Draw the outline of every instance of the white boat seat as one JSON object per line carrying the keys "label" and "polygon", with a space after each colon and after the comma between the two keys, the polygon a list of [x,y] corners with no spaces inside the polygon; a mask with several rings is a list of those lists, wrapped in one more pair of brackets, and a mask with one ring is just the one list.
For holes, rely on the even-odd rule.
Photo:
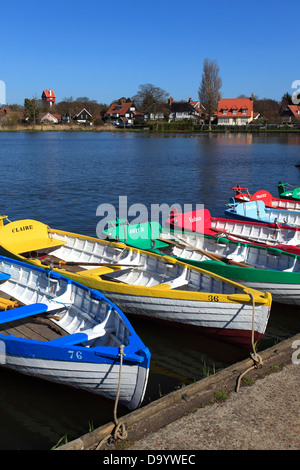
{"label": "white boat seat", "polygon": [[53,312],[65,307],[70,307],[73,303],[71,299],[72,290],[72,286],[71,282],[68,282],[66,290],[64,293],[57,297],[52,298],[48,298],[49,302],[48,307],[48,312]]}
{"label": "white boat seat", "polygon": [[53,344],[64,347],[86,342],[87,341],[98,338],[107,334],[114,331],[114,328],[108,328],[106,329],[99,324],[92,328],[79,332],[61,337],[57,338],[53,340],[49,341],[49,344]]}
{"label": "white boat seat", "polygon": [[61,346],[72,345],[85,342],[97,338],[101,337],[116,330],[112,327],[106,328],[106,325],[110,316],[112,309],[110,309],[107,314],[104,320],[100,323],[91,328],[72,334],[55,339],[49,342],[52,344],[56,344]]}
{"label": "white boat seat", "polygon": [[182,287],[188,284],[189,282],[187,279],[187,268],[184,268],[184,269],[180,276],[168,282],[165,282],[162,284],[157,285],[169,285],[171,289],[176,289],[174,288]]}
{"label": "white boat seat", "polygon": [[120,277],[124,274],[130,274],[128,273],[136,268],[137,267],[133,266],[131,267],[127,267],[113,272],[107,273],[101,276],[100,274],[100,276],[107,280],[118,281],[127,284],[132,284],[132,281],[131,283],[129,278],[129,280],[123,279]]}
{"label": "white boat seat", "polygon": [[187,280],[183,280],[179,278],[175,279],[169,283],[166,283],[170,285],[171,289],[176,289],[174,288],[182,287],[188,284],[188,282]]}

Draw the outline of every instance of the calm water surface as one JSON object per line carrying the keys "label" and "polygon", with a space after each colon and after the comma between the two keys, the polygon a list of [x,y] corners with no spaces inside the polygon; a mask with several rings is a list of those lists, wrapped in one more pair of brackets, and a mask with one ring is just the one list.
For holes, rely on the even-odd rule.
{"label": "calm water surface", "polygon": [[[225,206],[234,192],[230,189],[238,184],[254,192],[263,188],[278,198],[277,184],[280,180],[295,186],[300,186],[300,170],[294,166],[300,163],[300,135],[266,135],[228,134],[192,136],[171,135],[165,136],[150,136],[146,134],[88,133],[0,133],[0,161],[2,173],[0,214],[6,214],[11,221],[23,218],[37,219],[56,228],[96,236],[96,228],[100,218],[95,214],[100,204],[111,204],[118,209],[120,196],[128,196],[128,207],[138,203],[144,204],[150,212],[151,204],[204,204],[210,211],[212,216],[223,217]],[[113,419],[113,405],[91,395],[0,370],[1,387],[0,392],[0,449],[49,449],[66,433],[69,440]],[[187,383],[200,379],[209,369],[210,373],[245,357],[245,353],[233,347],[175,329],[162,327],[131,319],[133,325],[152,353],[151,373],[145,399],[145,404]],[[274,306],[266,334],[260,345],[260,350],[300,331],[300,316],[297,309]],[[127,410],[119,409],[118,415],[126,414]]]}

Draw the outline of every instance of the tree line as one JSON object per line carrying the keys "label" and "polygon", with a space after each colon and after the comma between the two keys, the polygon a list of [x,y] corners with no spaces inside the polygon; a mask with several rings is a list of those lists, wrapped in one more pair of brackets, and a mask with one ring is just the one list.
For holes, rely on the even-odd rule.
{"label": "tree line", "polygon": [[[81,111],[84,107],[93,117],[93,122],[96,126],[104,124],[104,116],[110,105],[99,103],[95,100],[85,97],[77,97],[79,98],[68,97],[57,103],[54,103],[51,107],[41,99],[31,98],[33,99],[25,98],[23,106],[15,105],[9,107],[14,111],[22,111],[27,122],[32,123],[36,123],[41,116],[49,111],[52,114],[65,115],[71,118]],[[216,61],[205,58],[203,64],[203,71],[201,80],[198,91],[198,98],[200,102],[205,108],[207,117],[207,121],[210,126],[211,118],[217,110],[218,102],[221,97],[222,80],[220,76],[219,66]],[[158,86],[149,83],[140,85],[137,93],[133,96],[126,99],[127,102],[133,102],[137,110],[146,115],[154,114],[152,115],[164,114],[167,120],[170,111],[166,104],[170,94]],[[253,97],[254,107],[254,111],[259,113],[262,118],[269,122],[280,122],[280,113],[288,104],[292,104],[292,97],[289,93],[285,93],[279,102],[273,99],[267,98],[260,99],[256,96]],[[123,97],[113,101],[113,103],[120,102]],[[238,97],[245,97],[245,94]]]}

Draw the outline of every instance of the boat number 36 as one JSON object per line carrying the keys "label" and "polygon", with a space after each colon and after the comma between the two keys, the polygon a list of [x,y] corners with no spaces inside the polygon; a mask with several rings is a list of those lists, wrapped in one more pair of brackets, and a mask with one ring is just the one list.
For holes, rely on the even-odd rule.
{"label": "boat number 36", "polygon": [[219,301],[219,297],[216,295],[208,295],[208,300],[211,302],[217,302]]}
{"label": "boat number 36", "polygon": [[83,359],[82,358],[82,353],[83,352],[79,351],[68,350],[68,352],[70,355],[70,359],[75,359],[75,358],[79,360]]}

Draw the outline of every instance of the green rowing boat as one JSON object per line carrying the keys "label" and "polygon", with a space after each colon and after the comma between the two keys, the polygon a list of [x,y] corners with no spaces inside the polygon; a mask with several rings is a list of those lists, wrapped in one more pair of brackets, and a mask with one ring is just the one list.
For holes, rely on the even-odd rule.
{"label": "green rowing boat", "polygon": [[180,261],[204,269],[252,288],[265,292],[270,292],[274,302],[295,305],[300,305],[300,258],[295,254],[278,249],[239,242],[224,238],[220,238],[194,233],[186,233],[179,231],[163,231],[159,223],[142,223],[134,225],[126,223],[119,224],[117,220],[110,223],[105,233],[109,239],[122,241],[130,246],[137,247],[143,245],[144,249],[163,255],[173,256]]}

